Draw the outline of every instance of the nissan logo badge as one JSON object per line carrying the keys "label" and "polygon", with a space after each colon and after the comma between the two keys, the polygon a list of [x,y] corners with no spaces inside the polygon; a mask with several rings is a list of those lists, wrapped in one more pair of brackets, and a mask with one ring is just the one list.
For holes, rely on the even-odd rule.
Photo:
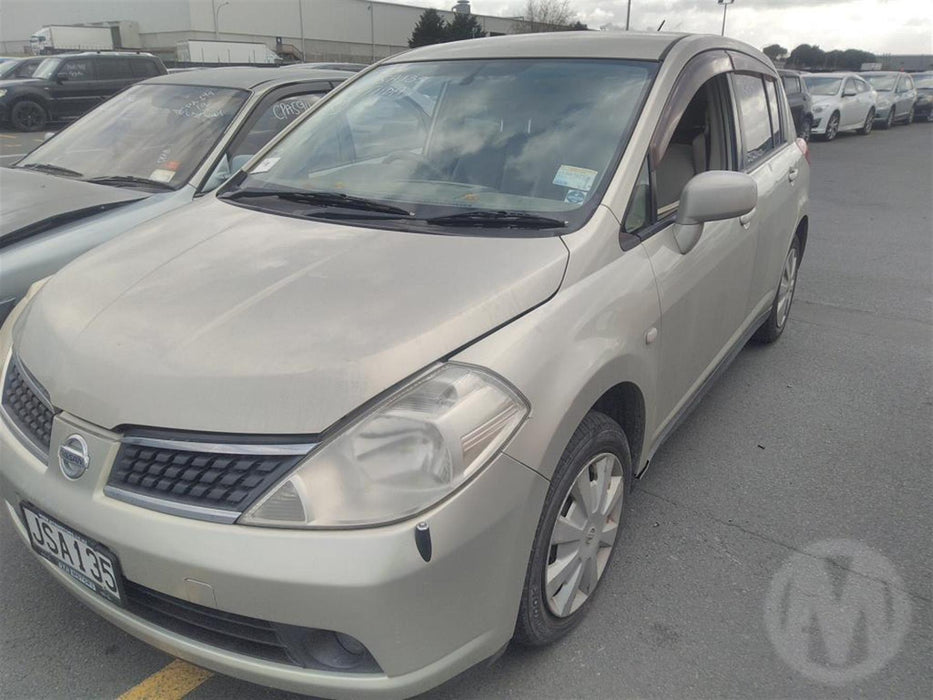
{"label": "nissan logo badge", "polygon": [[77,434],[73,434],[66,439],[59,447],[59,463],[62,473],[68,478],[74,480],[80,478],[85,472],[89,465],[88,447],[84,438]]}

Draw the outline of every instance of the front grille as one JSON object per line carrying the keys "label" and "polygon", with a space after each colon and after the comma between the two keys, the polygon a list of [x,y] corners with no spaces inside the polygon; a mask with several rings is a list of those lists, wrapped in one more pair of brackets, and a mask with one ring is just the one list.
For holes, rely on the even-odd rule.
{"label": "front grille", "polygon": [[273,623],[205,607],[163,594],[132,582],[124,580],[127,608],[130,612],[161,627],[201,642],[237,653],[269,661],[287,664],[298,665],[291,657],[284,643],[280,640]]}
{"label": "front grille", "polygon": [[130,492],[161,501],[240,513],[301,460],[310,447],[301,445],[287,454],[276,454],[279,446],[247,445],[230,445],[181,441],[135,439],[130,437],[123,440],[107,484],[124,492]]}
{"label": "front grille", "polygon": [[173,597],[124,579],[124,590],[126,606],[129,612],[160,627],[205,644],[262,660],[305,668],[359,674],[381,673],[381,669],[366,647],[353,638],[330,631],[276,623],[210,608]]}
{"label": "front grille", "polygon": [[45,454],[49,452],[54,412],[44,391],[20,364],[14,355],[9,362],[3,387],[2,398],[2,405],[7,415],[24,436]]}

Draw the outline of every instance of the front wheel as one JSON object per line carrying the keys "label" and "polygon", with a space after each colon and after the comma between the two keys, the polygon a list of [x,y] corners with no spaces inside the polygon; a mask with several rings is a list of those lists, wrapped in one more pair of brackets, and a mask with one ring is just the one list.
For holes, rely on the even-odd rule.
{"label": "front wheel", "polygon": [[17,102],[13,107],[10,113],[10,120],[13,127],[20,131],[32,132],[42,129],[48,121],[48,114],[41,104],[32,100],[24,99]]}
{"label": "front wheel", "polygon": [[826,142],[834,140],[838,133],[840,118],[839,112],[834,112],[830,117],[825,129],[824,138]]}
{"label": "front wheel", "polygon": [[905,124],[909,125],[914,122],[915,114],[915,107],[912,105],[909,110],[908,114],[906,118]]}
{"label": "front wheel", "polygon": [[858,131],[859,134],[864,135],[868,135],[872,131],[875,115],[874,109],[870,109],[868,113],[865,121],[862,127]]}
{"label": "front wheel", "polygon": [[554,473],[538,525],[528,565],[514,637],[517,642],[531,646],[547,645],[570,632],[582,619],[591,605],[596,588],[608,567],[615,549],[622,521],[625,496],[632,478],[632,467],[628,441],[621,427],[604,414],[595,411],[587,414],[573,435]]}
{"label": "front wheel", "polygon": [[895,121],[895,111],[893,105],[889,111],[887,118],[884,123],[882,128],[886,130],[893,128]]}
{"label": "front wheel", "polygon": [[769,316],[752,337],[755,341],[768,344],[775,342],[783,333],[789,314],[795,291],[800,258],[800,242],[796,233],[793,238],[782,269],[781,276]]}

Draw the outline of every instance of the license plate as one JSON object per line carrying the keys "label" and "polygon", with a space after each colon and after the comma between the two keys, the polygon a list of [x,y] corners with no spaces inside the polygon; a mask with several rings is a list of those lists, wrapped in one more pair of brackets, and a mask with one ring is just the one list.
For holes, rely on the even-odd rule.
{"label": "license plate", "polygon": [[81,584],[110,601],[122,605],[121,578],[118,560],[107,548],[62,524],[24,502],[21,506],[32,546],[36,552],[50,561]]}

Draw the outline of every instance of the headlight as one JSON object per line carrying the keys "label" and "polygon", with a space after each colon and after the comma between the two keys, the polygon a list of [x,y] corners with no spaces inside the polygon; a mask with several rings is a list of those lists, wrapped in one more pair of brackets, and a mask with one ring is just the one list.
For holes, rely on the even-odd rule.
{"label": "headlight", "polygon": [[0,98],[4,97],[6,95],[7,91],[6,89],[0,89]]}
{"label": "headlight", "polygon": [[824,106],[822,105],[818,105],[813,107],[813,112],[816,113],[820,113],[824,110]]}
{"label": "headlight", "polygon": [[347,527],[382,524],[410,517],[441,501],[479,472],[509,439],[528,413],[527,402],[502,381],[479,368],[447,364],[414,381],[314,450],[307,460],[238,519],[240,524],[299,528]]}

